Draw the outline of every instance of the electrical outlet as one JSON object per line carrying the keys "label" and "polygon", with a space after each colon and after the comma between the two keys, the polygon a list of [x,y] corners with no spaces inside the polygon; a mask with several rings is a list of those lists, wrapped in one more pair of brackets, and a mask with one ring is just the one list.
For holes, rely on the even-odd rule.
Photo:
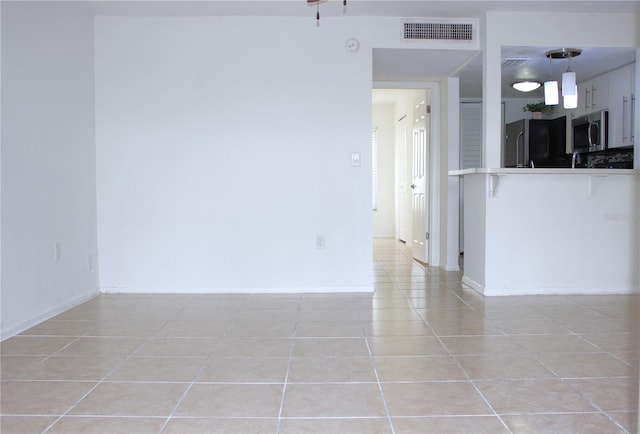
{"label": "electrical outlet", "polygon": [[326,245],[326,241],[324,236],[320,235],[317,235],[316,238],[316,249],[325,249]]}

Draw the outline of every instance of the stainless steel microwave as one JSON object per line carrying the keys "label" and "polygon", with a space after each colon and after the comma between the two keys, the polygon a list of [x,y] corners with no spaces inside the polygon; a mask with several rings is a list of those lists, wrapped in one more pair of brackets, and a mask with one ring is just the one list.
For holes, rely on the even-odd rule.
{"label": "stainless steel microwave", "polygon": [[601,151],[607,149],[608,141],[608,111],[605,110],[574,118],[572,121],[572,139],[573,151],[582,152],[590,152]]}

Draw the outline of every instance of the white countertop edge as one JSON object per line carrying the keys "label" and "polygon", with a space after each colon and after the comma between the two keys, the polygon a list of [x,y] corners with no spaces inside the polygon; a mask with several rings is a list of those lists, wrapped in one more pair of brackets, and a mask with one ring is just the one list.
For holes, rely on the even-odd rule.
{"label": "white countertop edge", "polygon": [[460,176],[476,174],[501,175],[523,174],[550,175],[600,175],[604,176],[615,175],[633,175],[640,176],[640,170],[634,169],[618,169],[596,168],[580,168],[576,169],[566,168],[471,168],[469,169],[452,170],[448,171],[448,176]]}

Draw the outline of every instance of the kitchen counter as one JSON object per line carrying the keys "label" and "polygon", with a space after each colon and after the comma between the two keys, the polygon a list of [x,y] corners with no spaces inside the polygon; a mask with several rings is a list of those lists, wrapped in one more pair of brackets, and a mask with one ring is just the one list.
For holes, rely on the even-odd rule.
{"label": "kitchen counter", "polygon": [[451,176],[461,176],[475,174],[489,174],[498,175],[521,174],[534,174],[557,175],[599,175],[603,176],[614,175],[633,175],[640,176],[640,170],[634,169],[618,169],[596,168],[578,168],[574,169],[570,168],[472,168],[470,169],[454,170],[447,172]]}
{"label": "kitchen counter", "polygon": [[450,176],[464,176],[464,263],[463,282],[485,295],[640,293],[640,182],[640,170],[622,169],[477,168],[473,169],[449,171]]}

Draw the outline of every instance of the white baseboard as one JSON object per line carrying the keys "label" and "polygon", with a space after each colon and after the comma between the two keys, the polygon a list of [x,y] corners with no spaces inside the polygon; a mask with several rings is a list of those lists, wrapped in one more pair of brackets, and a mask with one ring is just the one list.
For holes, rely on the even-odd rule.
{"label": "white baseboard", "polygon": [[610,288],[606,287],[537,287],[515,288],[503,288],[505,287],[495,288],[487,287],[476,282],[466,276],[463,275],[462,282],[484,296],[502,296],[525,295],[623,295],[640,294],[640,288],[636,287],[630,287],[626,288],[614,287]]}
{"label": "white baseboard", "polygon": [[460,271],[460,267],[456,264],[457,265],[444,265],[439,268],[443,269],[444,271],[451,272],[458,272]]}
{"label": "white baseboard", "polygon": [[462,283],[466,284],[467,285],[479,293],[484,295],[484,286],[474,281],[465,275],[463,275],[462,279]]}
{"label": "white baseboard", "polygon": [[289,287],[267,288],[199,288],[151,287],[101,287],[99,292],[112,294],[117,293],[134,293],[149,294],[155,293],[162,294],[254,294],[321,293],[372,293],[374,290],[373,286],[355,286],[351,287]]}
{"label": "white baseboard", "polygon": [[631,288],[618,288],[596,287],[589,288],[587,287],[553,287],[543,288],[539,287],[523,288],[489,288],[485,287],[483,290],[483,295],[488,296],[502,296],[525,295],[625,295],[640,294],[639,290]]}
{"label": "white baseboard", "polygon": [[2,330],[0,333],[0,340],[3,341],[16,335],[32,327],[57,315],[81,304],[99,295],[99,292],[95,291],[87,294],[84,294],[73,299],[62,303],[40,314],[21,322],[18,324]]}

